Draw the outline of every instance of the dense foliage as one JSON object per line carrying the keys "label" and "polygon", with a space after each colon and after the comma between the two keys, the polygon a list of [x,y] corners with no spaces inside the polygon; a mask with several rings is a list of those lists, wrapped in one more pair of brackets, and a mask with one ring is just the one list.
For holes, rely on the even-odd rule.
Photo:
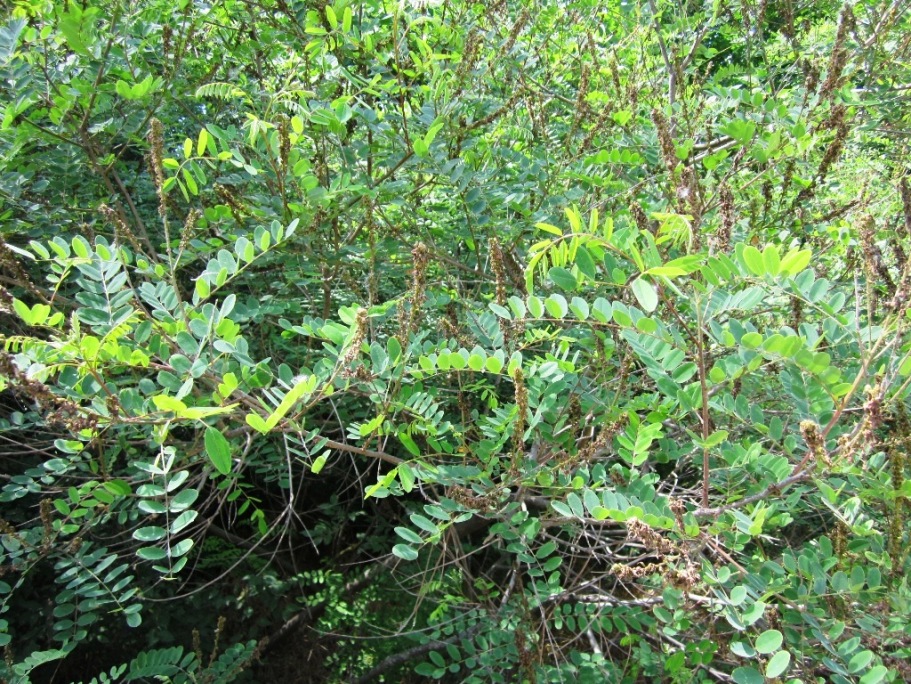
{"label": "dense foliage", "polygon": [[911,652],[907,459],[911,373],[911,191],[907,179],[911,22],[900,0],[704,2],[470,2],[262,0],[15,0],[0,29],[0,479],[0,675],[7,682],[449,681],[494,682],[907,682]]}

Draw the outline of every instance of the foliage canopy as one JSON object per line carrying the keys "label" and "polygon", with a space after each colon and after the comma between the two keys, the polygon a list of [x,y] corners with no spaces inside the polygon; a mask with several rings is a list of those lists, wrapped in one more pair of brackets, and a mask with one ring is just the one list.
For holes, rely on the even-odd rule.
{"label": "foliage canopy", "polygon": [[901,1],[708,3],[389,1],[15,0],[0,29],[0,343],[0,636],[6,681],[467,681],[471,682],[908,681],[911,651],[907,458],[911,372],[911,192],[906,177],[911,22]]}

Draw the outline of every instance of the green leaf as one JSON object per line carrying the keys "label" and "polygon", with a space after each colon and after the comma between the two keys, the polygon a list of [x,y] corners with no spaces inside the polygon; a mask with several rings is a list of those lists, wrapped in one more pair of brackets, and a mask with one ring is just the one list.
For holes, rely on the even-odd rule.
{"label": "green leaf", "polygon": [[787,650],[783,650],[776,653],[769,661],[766,667],[765,674],[767,678],[772,679],[777,678],[783,674],[789,667],[791,658],[791,654]]}
{"label": "green leaf", "polygon": [[195,520],[198,515],[198,512],[194,510],[186,510],[178,515],[171,523],[170,528],[170,533],[174,535],[178,534]]}
{"label": "green leaf", "polygon": [[33,316],[30,307],[19,299],[14,299],[13,304],[14,310],[27,325],[32,325]]}
{"label": "green leaf", "polygon": [[[170,547],[170,554],[172,558],[177,558],[186,554],[192,549],[194,542],[192,538],[186,538],[175,544]],[[178,571],[175,567],[175,572]]]}
{"label": "green leaf", "polygon": [[321,454],[315,459],[311,465],[310,469],[312,473],[318,475],[324,467],[330,455],[327,451],[326,453]]}
{"label": "green leaf", "polygon": [[756,123],[742,119],[733,119],[723,126],[721,130],[725,134],[730,136],[742,145],[746,145],[751,142],[756,130]]}
{"label": "green leaf", "polygon": [[854,655],[848,663],[848,669],[853,675],[867,668],[874,657],[874,653],[869,650],[863,650]]}
{"label": "green leaf", "polygon": [[268,433],[270,429],[265,420],[259,415],[254,413],[246,414],[245,420],[249,425],[261,433],[264,434]]}
{"label": "green leaf", "polygon": [[687,271],[682,268],[674,266],[665,265],[663,266],[658,266],[650,268],[643,273],[645,274],[654,276],[673,277],[686,275]]}
{"label": "green leaf", "polygon": [[876,665],[859,680],[859,684],[877,684],[883,680],[888,674],[888,668],[882,665]]}
{"label": "green leaf", "polygon": [[216,470],[223,475],[228,475],[231,471],[232,465],[230,444],[221,431],[211,426],[206,429],[204,436],[204,442],[206,451],[208,456]]}
{"label": "green leaf", "polygon": [[557,286],[566,291],[573,291],[577,286],[577,281],[574,275],[566,269],[561,267],[552,267],[548,272],[549,279]]}
{"label": "green leaf", "polygon": [[808,249],[804,250],[792,250],[781,260],[779,272],[786,275],[795,275],[803,271],[810,263],[812,256],[812,251]]}
{"label": "green leaf", "polygon": [[401,356],[402,350],[401,344],[396,337],[390,337],[387,341],[387,354],[390,364],[395,365],[399,360]]}
{"label": "green leaf", "polygon": [[418,527],[432,535],[437,535],[440,531],[437,525],[424,516],[416,513],[410,516],[410,520]]}
{"label": "green leaf", "polygon": [[398,467],[398,477],[403,489],[406,494],[411,492],[413,490],[416,479],[414,472],[409,464],[403,462]]}
{"label": "green leaf", "polygon": [[504,360],[494,355],[487,357],[485,364],[485,369],[489,372],[493,374],[499,374],[504,366]]}
{"label": "green leaf", "polygon": [[556,543],[553,541],[548,541],[536,550],[535,554],[535,558],[539,560],[543,559],[552,554],[556,549]]}
{"label": "green leaf", "polygon": [[499,317],[503,319],[508,321],[512,320],[512,315],[510,311],[505,307],[495,302],[490,302],[488,305],[491,310]]}
{"label": "green leaf", "polygon": [[394,528],[395,532],[403,539],[407,542],[414,544],[423,544],[423,539],[410,528],[399,526]]}
{"label": "green leaf", "polygon": [[783,637],[781,632],[775,629],[771,629],[764,632],[756,639],[755,646],[756,651],[761,654],[769,654],[779,649],[783,642]]}
{"label": "green leaf", "polygon": [[763,336],[757,332],[750,332],[743,335],[741,339],[741,345],[748,349],[753,349],[757,348],[762,344]]}
{"label": "green leaf", "polygon": [[[411,454],[416,457],[420,456],[420,450],[414,439],[410,435],[405,432],[398,433],[398,438],[408,451]],[[400,468],[405,465],[403,463]],[[404,479],[403,484],[404,486]]]}
{"label": "green leaf", "polygon": [[707,448],[712,448],[723,442],[727,439],[729,434],[728,431],[721,430],[713,433],[704,440],[698,439],[694,440],[700,447]]}
{"label": "green leaf", "polygon": [[418,552],[410,546],[403,544],[396,544],[392,550],[393,554],[406,561],[411,561],[418,558]]}
{"label": "green leaf", "polygon": [[552,234],[558,236],[562,236],[562,230],[557,227],[550,224],[544,223],[536,223],[535,227],[547,233]]}
{"label": "green leaf", "polygon": [[749,667],[737,667],[732,673],[732,677],[736,684],[764,684],[765,681],[763,676],[756,668],[747,666]]}
{"label": "green leaf", "polygon": [[129,496],[132,492],[130,485],[125,480],[119,479],[105,481],[102,485],[106,490],[112,494],[120,496]]}
{"label": "green leaf", "polygon": [[580,297],[574,297],[570,303],[569,308],[580,321],[585,321],[589,317],[590,311],[588,303]]}
{"label": "green leaf", "polygon": [[576,252],[574,261],[580,272],[582,273],[591,280],[595,280],[597,275],[596,270],[596,265],[594,259],[589,251],[583,246],[579,246]]}
{"label": "green leaf", "polygon": [[148,526],[146,527],[142,527],[134,531],[132,537],[138,541],[149,542],[159,541],[167,536],[168,532],[165,528],[158,526]]}
{"label": "green leaf", "polygon": [[316,376],[303,376],[291,389],[283,398],[279,405],[266,421],[269,430],[273,429],[298,401],[312,393],[317,384]]}
{"label": "green leaf", "polygon": [[761,276],[765,274],[765,266],[762,253],[755,247],[751,245],[747,245],[743,251],[743,260],[749,271],[758,276]]}
{"label": "green leaf", "polygon": [[550,316],[556,319],[561,319],[565,317],[568,310],[568,305],[565,297],[559,294],[552,294],[545,300],[544,305]]}
{"label": "green leaf", "polygon": [[653,285],[647,280],[641,276],[632,282],[631,287],[636,298],[639,303],[647,313],[651,313],[657,308],[658,300],[658,295]]}
{"label": "green leaf", "polygon": [[778,275],[781,265],[780,256],[778,250],[775,246],[770,244],[764,250],[762,254],[764,269],[765,273],[774,276]]}
{"label": "green leaf", "polygon": [[381,413],[369,421],[361,425],[359,429],[359,433],[362,438],[370,435],[380,428],[385,420],[386,414]]}

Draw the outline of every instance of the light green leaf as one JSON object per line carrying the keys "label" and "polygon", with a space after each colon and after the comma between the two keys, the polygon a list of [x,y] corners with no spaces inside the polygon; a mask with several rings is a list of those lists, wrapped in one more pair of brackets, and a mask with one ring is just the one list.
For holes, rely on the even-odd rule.
{"label": "light green leaf", "polygon": [[232,465],[231,456],[231,449],[230,444],[221,431],[211,426],[206,429],[204,436],[204,441],[206,452],[213,465],[220,474],[225,475],[230,474]]}
{"label": "light green leaf", "polygon": [[792,250],[781,260],[779,272],[786,275],[795,275],[803,271],[810,263],[812,256],[812,251],[808,249],[804,250]]}
{"label": "light green leaf", "polygon": [[495,374],[499,374],[502,369],[504,364],[503,360],[494,355],[487,357],[485,364],[485,369],[489,372]]}
{"label": "light green leaf", "polygon": [[761,276],[765,274],[765,266],[762,253],[755,247],[751,245],[747,245],[743,251],[743,259],[746,266],[754,275]]}
{"label": "light green leaf", "polygon": [[569,207],[565,207],[564,212],[570,224],[572,231],[577,233],[582,230],[582,223],[580,214],[575,208]]}
{"label": "light green leaf", "polygon": [[663,266],[659,266],[653,267],[645,271],[645,274],[655,276],[674,277],[688,274],[687,271],[682,268],[674,266],[665,265]]}
{"label": "light green leaf", "polygon": [[407,542],[415,544],[423,544],[423,539],[411,529],[403,526],[394,527],[394,531],[403,539]]}
{"label": "light green leaf", "polygon": [[186,510],[181,513],[171,522],[170,529],[170,533],[174,535],[178,534],[195,520],[198,516],[198,512],[194,510]]}
{"label": "light green leaf", "polygon": [[762,254],[764,269],[766,273],[773,276],[778,275],[781,263],[778,248],[770,244],[764,250]]}
{"label": "light green leaf", "polygon": [[529,295],[526,303],[529,313],[535,318],[541,318],[544,313],[544,308],[542,300],[538,297],[534,295]]}
{"label": "light green leaf", "polygon": [[507,374],[512,377],[516,369],[520,368],[522,364],[523,358],[521,351],[515,350],[511,355],[508,363],[507,370]]}
{"label": "light green leaf", "polygon": [[755,646],[756,651],[761,654],[768,654],[778,650],[781,646],[783,641],[783,636],[781,632],[775,629],[771,629],[764,632],[756,639]]}
{"label": "light green leaf", "polygon": [[310,468],[312,473],[318,475],[324,467],[330,455],[329,451],[319,455],[313,462]]}
{"label": "light green leaf", "polygon": [[647,313],[651,313],[657,308],[658,300],[658,295],[653,285],[647,280],[641,276],[633,281],[631,285],[634,295],[639,303]]}
{"label": "light green leaf", "polygon": [[874,657],[874,653],[869,650],[862,650],[852,657],[848,664],[848,670],[852,673],[858,673],[867,668]]}
{"label": "light green leaf", "polygon": [[360,426],[359,433],[362,438],[370,435],[378,429],[383,423],[385,419],[385,414],[381,413],[370,421]]}
{"label": "light green leaf", "polygon": [[780,677],[789,667],[791,658],[791,654],[787,650],[783,650],[776,653],[768,662],[765,673],[767,678],[772,679]]}
{"label": "light green leaf", "polygon": [[589,317],[590,311],[590,307],[586,301],[579,297],[574,297],[570,303],[569,308],[580,321],[584,321]]}
{"label": "light green leaf", "polygon": [[266,421],[269,430],[273,429],[298,401],[312,393],[316,387],[317,381],[316,376],[303,376],[283,398],[279,405]]}
{"label": "light green leaf", "polygon": [[538,229],[551,234],[559,236],[562,236],[562,230],[557,227],[550,224],[544,223],[536,223],[535,225]]}
{"label": "light green leaf", "polygon": [[[403,462],[398,467],[398,477],[404,492],[409,493],[413,490],[416,478],[412,469],[408,464]],[[398,437],[402,438],[403,434]],[[406,435],[404,435],[410,439],[412,439]]]}
{"label": "light green leaf", "polygon": [[245,421],[252,427],[263,434],[269,433],[270,429],[265,420],[264,421],[260,415],[253,413],[251,413],[246,415]]}
{"label": "light green leaf", "polygon": [[757,332],[748,332],[741,337],[741,345],[748,349],[754,349],[760,346],[763,340],[763,336]]}
{"label": "light green leaf", "polygon": [[392,553],[398,557],[406,561],[411,561],[418,558],[418,552],[410,546],[403,544],[397,544],[392,548]]}
{"label": "light green leaf", "polygon": [[205,152],[208,140],[208,131],[204,127],[200,130],[199,134],[196,147],[197,156],[202,156]]}
{"label": "light green leaf", "polygon": [[30,307],[19,299],[13,299],[13,305],[14,309],[21,319],[28,325],[32,325],[33,316]]}
{"label": "light green leaf", "polygon": [[700,447],[711,448],[720,444],[728,438],[729,431],[721,430],[713,433],[704,440],[699,439],[695,440]]}
{"label": "light green leaf", "polygon": [[883,680],[888,674],[888,668],[882,665],[878,665],[870,669],[860,680],[858,684],[877,684]]}
{"label": "light green leaf", "polygon": [[151,542],[158,541],[166,537],[168,533],[165,528],[158,526],[148,526],[146,527],[142,527],[134,531],[132,537],[138,541],[147,542]]}
{"label": "light green leaf", "polygon": [[552,294],[545,300],[544,304],[547,311],[553,318],[559,319],[564,318],[568,310],[567,300],[561,294]]}

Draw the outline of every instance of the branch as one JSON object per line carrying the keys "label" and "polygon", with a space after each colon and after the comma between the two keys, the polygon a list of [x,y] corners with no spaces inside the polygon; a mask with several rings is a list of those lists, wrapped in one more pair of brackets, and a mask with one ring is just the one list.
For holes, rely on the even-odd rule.
{"label": "branch", "polygon": [[470,637],[479,632],[483,623],[479,623],[465,632],[442,641],[430,641],[390,656],[385,659],[365,674],[355,679],[350,680],[350,684],[366,684],[377,681],[378,675],[394,667],[401,665],[427,653],[441,650],[449,645]]}
{"label": "branch", "polygon": [[692,511],[693,515],[698,518],[715,518],[727,511],[741,508],[755,502],[765,499],[771,495],[780,493],[782,490],[794,484],[810,479],[811,475],[809,471],[804,470],[768,486],[760,492],[746,497],[732,503],[716,507],[707,507],[703,506]]}
{"label": "branch", "polygon": [[337,450],[353,453],[378,459],[395,465],[399,465],[405,461],[401,458],[382,452],[374,451],[355,446],[342,443],[332,440],[327,440],[326,445],[327,446]]}
{"label": "branch", "polygon": [[[675,66],[672,62],[666,43],[662,34],[657,9],[653,0],[649,0],[649,6],[653,20],[660,51],[669,76],[668,90],[669,103],[672,107],[676,100],[676,71]],[[674,129],[674,123],[672,118],[671,122],[672,134]]]}

